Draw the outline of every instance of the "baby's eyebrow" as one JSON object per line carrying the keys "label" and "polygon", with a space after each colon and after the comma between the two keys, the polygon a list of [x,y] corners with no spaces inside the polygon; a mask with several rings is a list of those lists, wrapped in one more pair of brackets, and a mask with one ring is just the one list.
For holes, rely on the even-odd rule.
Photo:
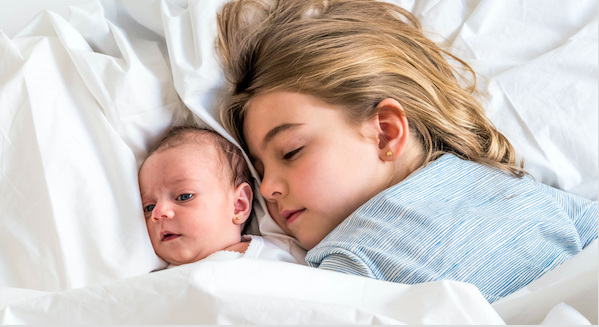
{"label": "baby's eyebrow", "polygon": [[262,149],[266,148],[267,144],[272,141],[272,139],[282,132],[289,131],[295,129],[304,124],[298,123],[289,124],[291,123],[286,123],[275,127],[268,132],[264,138],[262,144]]}
{"label": "baby's eyebrow", "polygon": [[189,180],[193,180],[193,179],[185,177],[183,178],[181,178],[175,179],[169,182],[170,184],[174,184],[187,181]]}
{"label": "baby's eyebrow", "polygon": [[178,178],[168,181],[166,185],[173,187],[183,183],[185,185],[190,185],[186,183],[202,183],[203,181],[201,178],[199,179],[195,177],[191,176],[186,176],[188,177],[184,177]]}
{"label": "baby's eyebrow", "polygon": [[[200,182],[200,180],[196,178],[190,177],[180,177],[182,178],[178,178],[168,181],[167,184],[171,186],[184,182],[192,181],[193,182]],[[142,191],[140,189],[140,193],[142,200],[146,195],[146,193],[151,193],[151,190],[150,192]]]}

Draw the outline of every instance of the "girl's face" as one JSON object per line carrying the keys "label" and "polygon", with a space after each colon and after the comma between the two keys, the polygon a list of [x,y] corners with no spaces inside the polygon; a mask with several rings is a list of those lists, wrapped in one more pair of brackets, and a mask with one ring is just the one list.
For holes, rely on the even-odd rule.
{"label": "girl's face", "polygon": [[358,126],[350,125],[343,116],[342,109],[331,106],[311,96],[288,92],[275,92],[257,96],[251,101],[244,122],[244,136],[254,164],[262,179],[260,191],[266,200],[272,217],[285,232],[297,239],[305,249],[310,250],[356,209],[385,188],[391,172],[389,163],[380,159],[379,138],[372,123],[365,123]]}

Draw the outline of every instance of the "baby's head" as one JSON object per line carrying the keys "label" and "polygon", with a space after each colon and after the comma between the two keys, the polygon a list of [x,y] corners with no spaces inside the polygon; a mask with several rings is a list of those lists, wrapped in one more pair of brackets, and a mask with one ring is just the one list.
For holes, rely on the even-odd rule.
{"label": "baby's head", "polygon": [[157,255],[171,264],[178,265],[198,261],[213,253],[240,242],[242,232],[251,214],[253,193],[249,183],[251,176],[246,163],[240,150],[214,131],[186,126],[172,128],[155,145],[139,170],[139,182],[144,214],[151,242]]}

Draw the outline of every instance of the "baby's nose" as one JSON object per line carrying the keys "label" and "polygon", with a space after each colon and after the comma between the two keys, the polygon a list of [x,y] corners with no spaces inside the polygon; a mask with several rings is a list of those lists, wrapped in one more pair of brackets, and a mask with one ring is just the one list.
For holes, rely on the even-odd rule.
{"label": "baby's nose", "polygon": [[152,211],[152,215],[154,220],[165,219],[172,219],[174,216],[174,212],[172,208],[167,204],[163,204],[161,203],[156,205]]}

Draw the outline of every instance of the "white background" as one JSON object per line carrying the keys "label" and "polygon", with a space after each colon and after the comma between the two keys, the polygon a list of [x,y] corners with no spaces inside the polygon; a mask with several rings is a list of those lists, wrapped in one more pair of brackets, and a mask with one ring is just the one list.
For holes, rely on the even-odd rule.
{"label": "white background", "polygon": [[0,29],[11,39],[34,17],[41,11],[45,9],[55,12],[59,14],[68,20],[69,16],[68,6],[80,4],[88,2],[90,0],[4,0],[0,0]]}

